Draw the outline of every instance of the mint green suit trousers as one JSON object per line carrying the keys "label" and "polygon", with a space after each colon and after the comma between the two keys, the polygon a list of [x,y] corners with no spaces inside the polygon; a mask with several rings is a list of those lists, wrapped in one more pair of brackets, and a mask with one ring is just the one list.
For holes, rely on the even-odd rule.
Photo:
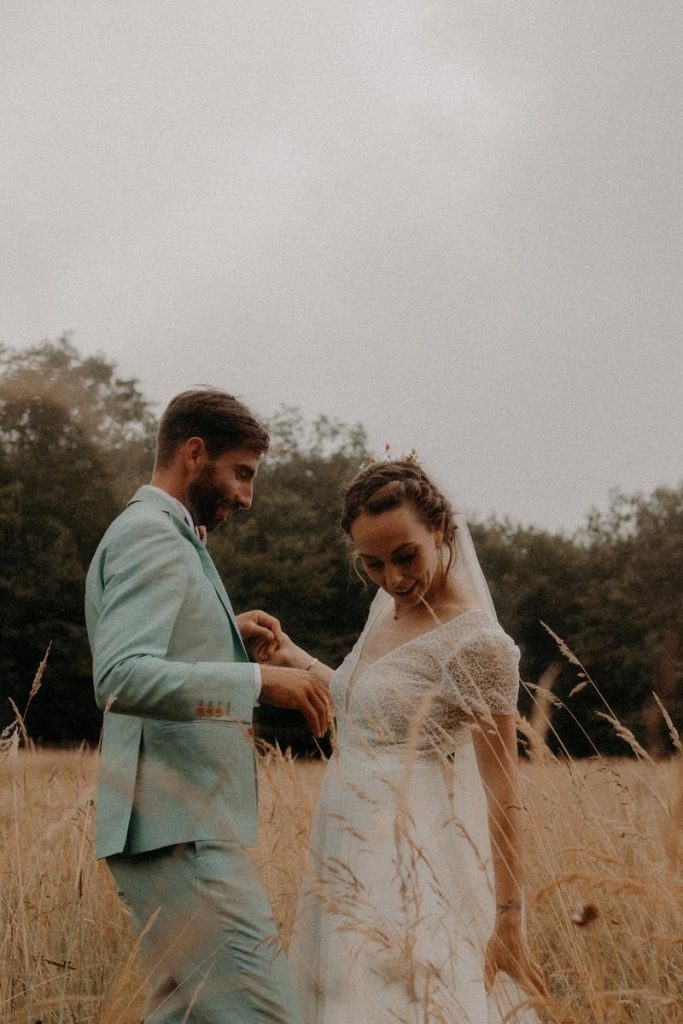
{"label": "mint green suit trousers", "polygon": [[289,974],[269,906],[246,849],[239,844],[199,841],[132,856],[117,855],[107,859],[122,900],[130,907],[134,929],[140,936],[141,951],[148,971],[149,987],[144,1019],[151,1024],[296,1024],[300,1021]]}

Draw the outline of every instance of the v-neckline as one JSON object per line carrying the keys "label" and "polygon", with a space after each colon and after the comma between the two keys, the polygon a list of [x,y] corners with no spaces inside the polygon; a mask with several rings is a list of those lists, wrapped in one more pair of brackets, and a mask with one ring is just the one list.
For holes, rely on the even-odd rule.
{"label": "v-neckline", "polygon": [[359,649],[346,687],[344,705],[345,715],[349,711],[351,695],[359,675],[358,670],[360,664],[364,665],[364,670],[360,674],[377,665],[390,656],[426,637],[432,636],[458,620],[469,614],[475,613],[486,616],[485,612],[477,606],[469,608],[453,616],[449,619],[430,629],[397,645],[379,657],[370,662],[362,659],[362,655],[370,630],[377,620],[384,606],[380,605],[372,619],[367,622],[365,629],[359,638]]}
{"label": "v-neckline", "polygon": [[[485,614],[479,606],[472,606],[431,628],[407,640],[401,642],[372,661],[365,660],[364,664],[371,667],[400,650],[424,638],[440,632],[444,628],[465,616],[472,613]],[[370,632],[382,611],[382,607],[380,607],[371,621],[367,625],[357,660],[362,660],[362,654]]]}

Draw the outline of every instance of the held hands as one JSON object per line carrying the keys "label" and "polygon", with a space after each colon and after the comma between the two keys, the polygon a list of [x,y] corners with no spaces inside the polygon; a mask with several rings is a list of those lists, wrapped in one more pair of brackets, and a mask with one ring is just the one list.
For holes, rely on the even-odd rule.
{"label": "held hands", "polygon": [[274,650],[264,645],[257,645],[254,655],[261,665],[262,688],[261,700],[279,707],[299,710],[305,715],[314,734],[320,739],[328,731],[333,717],[332,705],[326,685],[306,670],[316,661],[306,651],[294,644],[290,637],[282,632],[280,641]]}
{"label": "held hands", "polygon": [[252,659],[261,664],[267,663],[275,666],[306,669],[317,660],[313,658],[302,648],[296,645],[288,635],[283,632],[279,620],[264,612],[259,610],[244,613],[236,617],[243,640],[249,646]]}
{"label": "held hands", "polygon": [[275,647],[259,641],[254,646],[252,653],[255,660],[262,664],[266,663],[271,665],[302,669],[307,669],[316,660],[302,648],[295,644],[287,634],[281,631],[279,641]]}
{"label": "held hands", "polygon": [[527,946],[521,927],[519,911],[508,915],[498,916],[493,934],[487,943],[485,963],[485,991],[490,992],[498,971],[502,971],[509,975],[523,990],[529,996],[550,998],[540,966],[533,960]]}
{"label": "held hands", "polygon": [[267,660],[274,653],[284,636],[278,619],[261,610],[252,610],[237,615],[236,619],[243,641],[256,661]]}
{"label": "held hands", "polygon": [[298,710],[304,714],[314,735],[321,739],[328,730],[332,719],[332,707],[326,686],[305,670],[314,660],[301,648],[297,647],[282,630],[279,620],[260,610],[244,612],[236,617],[240,633],[254,660],[260,663],[262,684],[260,701],[280,708]]}

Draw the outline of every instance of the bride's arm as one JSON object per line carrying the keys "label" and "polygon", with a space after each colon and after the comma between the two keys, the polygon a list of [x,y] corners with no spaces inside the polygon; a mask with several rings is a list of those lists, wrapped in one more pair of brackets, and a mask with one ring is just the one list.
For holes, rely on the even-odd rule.
{"label": "bride's arm", "polygon": [[260,664],[281,666],[306,670],[320,682],[327,686],[332,673],[332,669],[294,643],[287,634],[281,633],[279,642],[272,653],[266,645],[257,645],[254,649],[254,657]]}
{"label": "bride's arm", "polygon": [[478,766],[487,801],[496,899],[496,915],[494,931],[487,948],[486,961],[486,984],[490,988],[498,969],[512,976],[530,995],[548,994],[540,967],[531,959],[522,928],[522,878],[516,730],[514,715],[488,715],[476,715],[473,739]]}

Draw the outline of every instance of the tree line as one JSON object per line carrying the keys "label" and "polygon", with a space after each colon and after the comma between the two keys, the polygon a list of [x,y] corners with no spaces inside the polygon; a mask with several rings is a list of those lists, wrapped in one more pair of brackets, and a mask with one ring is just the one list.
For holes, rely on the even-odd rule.
{"label": "tree line", "polygon": [[[48,744],[97,743],[101,722],[92,694],[90,658],[83,617],[83,587],[88,564],[104,530],[139,485],[150,479],[157,417],[136,380],[123,378],[106,357],[83,357],[68,337],[23,350],[0,347],[0,532],[3,556],[0,566],[0,729],[14,718],[11,699],[21,712],[26,706],[37,667],[51,644],[42,686],[32,700],[26,726],[34,739]],[[672,749],[672,736],[683,725],[682,654],[683,485],[643,495],[612,494],[607,511],[589,513],[583,526],[571,536],[493,518],[470,525],[501,621],[522,649],[522,713],[549,720],[547,742],[553,750],[581,757],[595,752],[625,754],[631,749],[610,719],[618,719],[648,751],[660,757]],[[363,426],[342,424],[323,415],[308,423],[297,409],[284,406],[268,424],[273,447],[260,472],[252,512],[238,515],[209,539],[210,549],[237,609],[263,607],[280,617],[287,630],[316,656],[336,666],[361,630],[372,594],[355,576],[337,522],[344,487],[369,454]],[[303,731],[296,717],[262,711],[259,729],[267,738],[300,745]]]}

